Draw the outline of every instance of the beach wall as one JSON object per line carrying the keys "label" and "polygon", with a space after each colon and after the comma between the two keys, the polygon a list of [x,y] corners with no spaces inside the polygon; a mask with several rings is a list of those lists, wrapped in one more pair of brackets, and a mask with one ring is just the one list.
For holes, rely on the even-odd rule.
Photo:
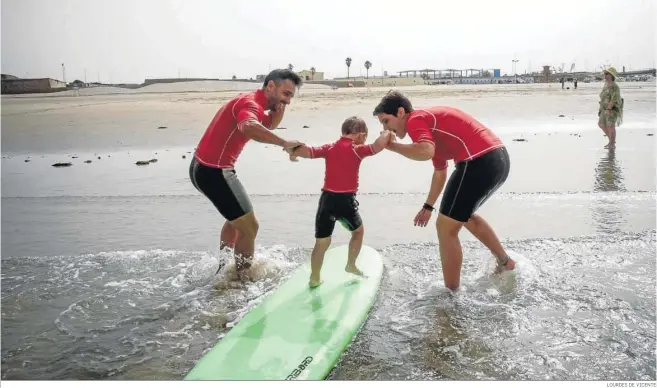
{"label": "beach wall", "polygon": [[304,81],[304,85],[323,85],[339,87],[340,88],[349,87],[350,82],[353,87],[365,87],[366,85],[364,81],[342,79],[344,80],[334,80],[312,81]]}
{"label": "beach wall", "polygon": [[147,86],[152,84],[173,83],[183,82],[204,81],[219,81],[219,79],[197,78],[165,78],[163,79],[147,79],[139,86]]}
{"label": "beach wall", "polygon": [[365,86],[370,87],[402,86],[425,85],[424,79],[420,77],[385,77],[383,78],[364,78]]}
{"label": "beach wall", "polygon": [[66,84],[63,82],[58,80],[47,78],[40,79],[2,79],[1,94],[14,94],[37,93],[46,93],[66,90]]}

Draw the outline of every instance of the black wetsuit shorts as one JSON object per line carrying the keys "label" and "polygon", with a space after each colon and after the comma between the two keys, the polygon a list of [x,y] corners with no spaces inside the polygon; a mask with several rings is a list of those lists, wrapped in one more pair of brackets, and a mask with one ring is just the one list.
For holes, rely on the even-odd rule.
{"label": "black wetsuit shorts", "polygon": [[440,206],[440,213],[458,221],[467,222],[480,206],[488,200],[492,195],[507,179],[510,169],[510,161],[508,153],[505,147],[501,147],[486,153],[474,159],[457,163],[455,170],[450,177],[445,188]]}
{"label": "black wetsuit shorts", "polygon": [[200,163],[193,157],[189,170],[190,179],[195,188],[206,196],[214,205],[222,216],[230,222],[252,211],[252,205],[245,189],[237,177],[234,169],[224,169],[206,166]]}

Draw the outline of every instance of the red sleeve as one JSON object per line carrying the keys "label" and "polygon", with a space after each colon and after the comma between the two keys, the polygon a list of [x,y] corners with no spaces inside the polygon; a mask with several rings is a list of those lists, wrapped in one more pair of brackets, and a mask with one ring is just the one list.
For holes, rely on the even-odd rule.
{"label": "red sleeve", "polygon": [[311,158],[322,158],[326,157],[328,151],[332,146],[334,144],[326,144],[320,147],[308,147],[309,149]]}
{"label": "red sleeve", "polygon": [[358,145],[354,147],[354,150],[357,156],[361,159],[362,159],[369,156],[373,156],[375,153],[373,148],[372,145],[368,145],[362,144],[364,145]]}
{"label": "red sleeve", "polygon": [[256,121],[262,123],[264,119],[264,111],[255,101],[243,99],[238,101],[237,101],[233,109],[238,128],[239,128],[245,123],[249,121]]}
{"label": "red sleeve", "polygon": [[438,153],[435,153],[432,159],[432,160],[435,170],[442,170],[447,168],[447,161],[438,155]]}
{"label": "red sleeve", "polygon": [[430,129],[424,118],[418,115],[413,115],[415,116],[408,119],[407,126],[407,132],[413,142],[416,143],[426,142],[431,144],[435,146],[432,134]]}

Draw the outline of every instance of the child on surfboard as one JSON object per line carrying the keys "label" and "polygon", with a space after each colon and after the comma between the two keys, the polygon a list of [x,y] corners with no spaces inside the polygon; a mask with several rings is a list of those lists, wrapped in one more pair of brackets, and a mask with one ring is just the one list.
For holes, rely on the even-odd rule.
{"label": "child on surfboard", "polygon": [[358,187],[359,170],[362,159],[376,154],[383,150],[389,143],[394,133],[385,130],[373,144],[364,144],[368,134],[367,124],[360,118],[354,116],[346,119],[341,127],[342,135],[338,141],[318,147],[298,146],[290,154],[290,160],[296,162],[298,157],[314,159],[315,158],[325,158],[325,177],[315,221],[315,235],[316,239],[311,258],[311,273],[309,283],[310,288],[320,286],[320,273],[326,251],[329,249],[336,220],[352,233],[349,245],[348,260],[344,271],[360,276],[364,274],[356,267],[356,260],[361,250],[364,233],[363,223],[358,210],[358,202],[356,198]]}

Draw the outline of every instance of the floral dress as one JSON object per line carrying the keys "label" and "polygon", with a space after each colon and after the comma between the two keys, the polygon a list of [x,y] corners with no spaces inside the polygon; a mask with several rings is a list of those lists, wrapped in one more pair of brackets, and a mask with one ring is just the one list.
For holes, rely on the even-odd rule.
{"label": "floral dress", "polygon": [[[612,125],[620,126],[622,122],[623,112],[623,100],[620,94],[620,89],[615,82],[611,82],[610,84],[606,82],[600,94],[600,105],[598,114],[599,118],[599,124],[606,127]],[[607,107],[611,100],[614,104],[611,111],[607,111]]]}

